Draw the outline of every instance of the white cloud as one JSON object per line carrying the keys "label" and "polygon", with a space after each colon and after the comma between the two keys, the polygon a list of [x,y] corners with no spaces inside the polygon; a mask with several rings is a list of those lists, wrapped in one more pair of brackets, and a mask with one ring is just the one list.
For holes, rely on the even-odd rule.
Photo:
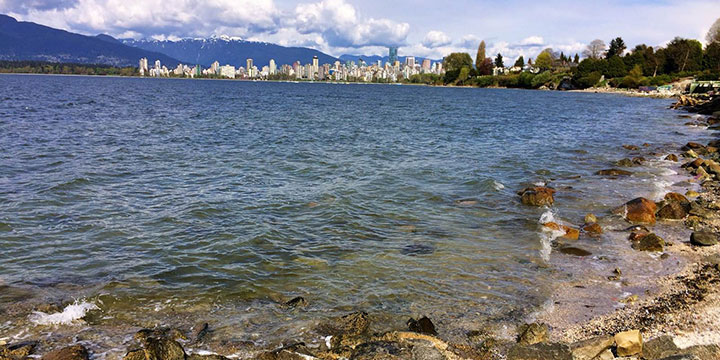
{"label": "white cloud", "polygon": [[422,44],[426,47],[431,48],[435,48],[448,45],[452,42],[448,35],[441,31],[434,30],[428,32],[423,39]]}
{"label": "white cloud", "polygon": [[539,36],[531,36],[524,39],[519,42],[519,45],[528,46],[541,46],[545,43],[543,38]]}

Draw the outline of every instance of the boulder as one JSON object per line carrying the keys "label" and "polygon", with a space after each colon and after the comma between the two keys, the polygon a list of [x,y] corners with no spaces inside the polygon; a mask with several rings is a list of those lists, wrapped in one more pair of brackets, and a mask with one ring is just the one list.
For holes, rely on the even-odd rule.
{"label": "boulder", "polygon": [[322,334],[336,336],[342,335],[357,336],[366,333],[369,327],[369,323],[368,314],[365,312],[355,312],[350,314],[331,320],[319,326],[318,331]]}
{"label": "boulder", "polygon": [[665,157],[665,160],[676,162],[680,161],[679,160],[677,155],[673,154],[670,154]]}
{"label": "boulder", "polygon": [[556,231],[561,231],[565,233],[559,237],[570,240],[577,240],[579,237],[579,230],[563,225],[552,222],[549,222],[542,225],[549,229]]}
{"label": "boulder", "polygon": [[641,165],[647,160],[643,157],[633,157],[632,160],[633,164],[637,165]]}
{"label": "boulder", "polygon": [[701,149],[705,148],[705,146],[701,144],[694,142],[688,142],[688,143],[680,149],[683,150],[683,151]]}
{"label": "boulder", "polygon": [[626,167],[630,167],[634,166],[634,164],[632,160],[627,158],[623,158],[625,159],[618,160],[615,164],[618,166]]}
{"label": "boulder", "polygon": [[596,175],[607,176],[627,176],[632,175],[632,172],[624,170],[616,169],[605,169],[597,172],[596,171]]}
{"label": "boulder", "polygon": [[667,220],[679,220],[683,219],[688,215],[687,211],[690,204],[684,206],[683,204],[677,201],[668,201],[657,211],[656,216],[657,218]]}
{"label": "boulder", "polygon": [[642,352],[643,346],[643,342],[641,333],[637,330],[631,330],[616,334],[614,337],[615,342],[617,346],[617,352],[618,356],[629,356],[639,354]]}
{"label": "boulder", "polygon": [[543,323],[532,323],[521,325],[517,330],[517,343],[524,345],[531,345],[539,343],[546,342],[549,340],[549,333],[548,326]]}
{"label": "boulder", "polygon": [[434,325],[431,320],[427,317],[424,316],[417,320],[413,319],[415,318],[410,318],[407,323],[409,330],[413,332],[424,334],[433,335],[438,335]]}
{"label": "boulder", "polygon": [[685,195],[687,197],[698,197],[700,194],[697,192],[692,190],[688,190]]}
{"label": "boulder", "polygon": [[598,336],[571,344],[570,349],[574,360],[592,360],[605,351],[610,349],[614,344],[614,338],[611,336]]}
{"label": "boulder", "polygon": [[52,351],[46,354],[42,358],[42,360],[89,360],[89,355],[87,350],[84,346],[77,344]]}
{"label": "boulder", "polygon": [[644,235],[633,241],[632,246],[633,249],[641,251],[662,252],[664,248],[665,243],[663,239],[655,234],[651,232],[650,234]]}
{"label": "boulder", "polygon": [[602,233],[603,232],[602,228],[599,224],[595,223],[590,223],[592,224],[587,224],[582,227],[583,231],[588,234],[593,235],[598,235]]}
{"label": "boulder", "polygon": [[708,164],[706,164],[706,171],[710,174],[716,175],[720,175],[720,165],[713,161]]}
{"label": "boulder", "polygon": [[634,145],[622,145],[622,147],[628,150],[635,151],[639,150],[639,147]]}
{"label": "boulder", "polygon": [[545,343],[539,343],[532,345],[525,345],[517,344],[509,349],[507,356],[507,360],[573,360],[569,346],[564,344],[554,343],[549,344]]}
{"label": "boulder", "polygon": [[554,189],[546,187],[529,187],[522,190],[517,194],[521,196],[521,202],[526,205],[535,206],[551,206],[554,202],[554,193],[556,192]]}
{"label": "boulder", "polygon": [[597,218],[594,214],[590,213],[589,213],[585,216],[584,221],[586,224],[597,223],[598,219]]}
{"label": "boulder", "polygon": [[204,336],[208,333],[209,329],[209,324],[206,322],[198,322],[192,327],[191,331],[190,340],[193,342],[200,342]]}
{"label": "boulder", "polygon": [[678,354],[679,353],[679,349],[674,342],[671,336],[666,335],[662,335],[651,340],[643,344],[643,356],[648,359],[659,359]]}
{"label": "boulder", "polygon": [[712,232],[704,231],[698,231],[691,234],[690,240],[691,244],[698,246],[712,246],[718,244],[718,236]]}
{"label": "boulder", "polygon": [[301,296],[297,296],[288,301],[284,303],[284,306],[291,308],[298,308],[305,307],[309,304],[308,303],[305,298]]}
{"label": "boulder", "polygon": [[0,359],[4,360],[7,359],[24,359],[33,353],[36,346],[36,342],[25,342],[9,345],[0,345]]}
{"label": "boulder", "polygon": [[613,212],[616,214],[622,215],[625,219],[633,223],[641,223],[654,224],[656,220],[655,214],[657,210],[657,206],[654,202],[644,198],[636,198],[617,208]]}
{"label": "boulder", "polygon": [[583,249],[576,247],[561,247],[557,250],[561,253],[570,255],[583,257],[586,256],[592,255],[592,253],[584,249]]}
{"label": "boulder", "polygon": [[196,354],[192,354],[187,356],[186,360],[230,360],[227,357],[215,354],[202,355]]}

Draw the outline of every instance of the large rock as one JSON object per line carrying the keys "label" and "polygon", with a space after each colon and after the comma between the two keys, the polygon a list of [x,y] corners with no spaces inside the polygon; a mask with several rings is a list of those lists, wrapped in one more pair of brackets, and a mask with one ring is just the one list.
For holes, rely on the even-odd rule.
{"label": "large rock", "polygon": [[524,345],[531,345],[543,342],[547,342],[549,339],[548,330],[548,326],[543,323],[532,323],[522,325],[518,328],[517,343]]}
{"label": "large rock", "polygon": [[690,240],[691,244],[698,246],[712,246],[718,244],[718,236],[711,232],[705,231],[700,231],[696,232],[692,232]]}
{"label": "large rock", "polygon": [[670,200],[672,201],[666,201],[664,205],[657,211],[656,216],[657,218],[665,220],[682,220],[688,215],[687,211],[690,205],[684,205],[680,202]]}
{"label": "large rock", "polygon": [[36,342],[25,342],[23,343],[18,343],[10,345],[0,345],[0,359],[4,360],[7,359],[24,359],[33,353],[36,346]]}
{"label": "large rock", "polygon": [[565,233],[559,237],[570,240],[577,240],[579,237],[579,230],[563,225],[552,222],[549,222],[542,225],[549,229],[556,231],[560,231]]}
{"label": "large rock", "polygon": [[664,196],[664,200],[669,201],[675,201],[680,203],[683,205],[687,205],[689,204],[689,200],[683,195],[679,193],[673,192],[669,192]]}
{"label": "large rock", "polygon": [[593,360],[606,350],[610,349],[614,344],[614,338],[611,336],[599,336],[571,344],[570,347],[572,354],[574,360]]}
{"label": "large rock", "polygon": [[573,360],[569,346],[564,344],[554,343],[549,344],[545,343],[539,343],[532,345],[525,345],[517,344],[509,349],[507,356],[507,360]]}
{"label": "large rock", "polygon": [[555,190],[551,188],[545,187],[528,187],[517,193],[521,198],[521,202],[526,205],[535,206],[551,206],[554,202],[554,196]]}
{"label": "large rock", "polygon": [[369,327],[369,323],[368,314],[365,312],[355,312],[350,314],[331,320],[319,326],[318,331],[323,334],[337,336],[342,335],[357,336],[366,333]]}
{"label": "large rock", "polygon": [[597,172],[596,171],[596,175],[607,176],[627,176],[632,175],[632,172],[624,170],[616,169],[605,169]]}
{"label": "large rock", "polygon": [[603,232],[602,228],[599,224],[595,223],[591,223],[583,226],[583,231],[588,234],[593,235],[598,235],[602,233]]}
{"label": "large rock", "polygon": [[410,318],[407,323],[409,330],[418,333],[432,335],[437,335],[437,332],[433,323],[429,318],[424,316],[417,320]]}
{"label": "large rock", "polygon": [[643,346],[643,342],[641,333],[637,330],[631,330],[616,334],[614,337],[615,342],[617,346],[617,354],[620,356],[629,356],[639,354],[642,352]]}
{"label": "large rock", "polygon": [[142,349],[135,350],[128,352],[123,359],[128,360],[185,360],[186,355],[182,346],[176,341],[167,337],[173,331],[165,329],[158,329],[154,330],[144,329],[137,332],[133,337],[142,344]]}
{"label": "large rock", "polygon": [[622,215],[625,219],[633,223],[640,223],[653,224],[656,222],[656,218],[655,214],[657,210],[657,205],[653,201],[643,198],[636,198],[617,208],[613,212],[616,214]]}
{"label": "large rock", "polygon": [[43,356],[41,360],[88,360],[89,356],[87,349],[83,346],[78,344],[79,345],[74,345],[55,350],[48,353]]}
{"label": "large rock", "polygon": [[679,160],[677,155],[673,154],[670,154],[665,157],[665,160],[676,162],[680,161]]}
{"label": "large rock", "polygon": [[664,248],[665,243],[663,239],[655,234],[651,233],[646,235],[641,236],[633,240],[632,247],[633,249],[641,251],[662,252]]}
{"label": "large rock", "polygon": [[651,340],[643,344],[643,357],[650,359],[659,359],[678,354],[679,353],[679,349],[674,342],[671,336],[666,335],[662,335]]}

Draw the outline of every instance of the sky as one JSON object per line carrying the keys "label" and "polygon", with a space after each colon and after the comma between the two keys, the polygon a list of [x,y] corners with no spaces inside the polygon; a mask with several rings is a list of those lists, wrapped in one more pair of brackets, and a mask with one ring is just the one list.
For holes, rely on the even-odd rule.
{"label": "sky", "polygon": [[659,47],[678,36],[704,41],[706,31],[720,15],[720,0],[629,0],[623,1],[559,0],[456,1],[419,0],[208,0],[0,0],[0,12],[22,20],[89,35],[104,33],[119,38],[147,38],[160,39],[201,38],[224,35],[255,41],[265,41],[287,46],[302,46],[314,48],[335,56],[344,54],[365,55],[387,55],[387,46],[399,46],[399,56],[410,55],[439,59],[453,51],[469,52],[474,59],[480,39],[487,42],[487,57],[501,52],[505,59],[513,60],[519,56],[534,57],[542,50],[549,47],[567,54],[581,53],[587,44],[596,38],[607,42],[616,37],[622,37],[629,48],[641,43]]}

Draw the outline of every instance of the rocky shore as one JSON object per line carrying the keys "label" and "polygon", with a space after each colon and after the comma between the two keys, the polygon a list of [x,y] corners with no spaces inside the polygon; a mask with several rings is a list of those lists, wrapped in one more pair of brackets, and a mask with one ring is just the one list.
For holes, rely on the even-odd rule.
{"label": "rocky shore", "polygon": [[[570,360],[643,359],[649,360],[720,359],[720,248],[718,244],[720,229],[720,139],[706,144],[690,142],[674,153],[664,154],[666,160],[681,163],[689,178],[688,184],[699,184],[702,191],[687,190],[684,194],[669,192],[658,203],[646,198],[618,199],[617,207],[608,209],[606,214],[587,214],[581,224],[570,225],[549,221],[540,225],[563,240],[570,241],[618,230],[602,227],[602,217],[617,217],[625,220],[627,227],[620,230],[627,238],[627,250],[652,254],[649,261],[665,261],[674,264],[668,275],[652,279],[651,289],[615,300],[621,305],[611,311],[594,312],[590,305],[578,298],[578,289],[588,289],[591,281],[603,284],[590,289],[597,291],[604,286],[625,286],[632,289],[632,281],[626,279],[627,269],[618,266],[603,279],[590,279],[585,283],[560,284],[551,300],[556,306],[554,310],[539,314],[534,321],[518,324],[501,336],[490,328],[469,329],[462,337],[442,338],[431,318],[409,318],[405,327],[383,332],[374,331],[372,314],[356,312],[324,321],[311,330],[313,337],[302,342],[293,340],[271,349],[259,348],[251,343],[239,343],[213,337],[213,324],[202,322],[190,328],[162,328],[142,329],[128,336],[124,360],[218,360],[232,358],[270,360],[353,359],[490,359],[531,360],[566,359]],[[14,360],[36,358],[47,360],[79,360],[104,358],[93,352],[91,341],[76,336],[73,343],[58,344],[49,339],[12,343],[0,342],[0,360]],[[694,122],[712,129],[720,127],[720,98],[697,100],[683,97],[675,107],[709,116]],[[518,191],[516,200],[526,206],[550,207],[555,204],[555,194],[563,190],[542,186],[533,186]],[[617,168],[600,170],[596,175],[610,177],[627,176],[632,172],[623,168],[642,163],[645,159],[638,157],[618,160]],[[682,228],[687,238],[664,238],[653,230],[659,224]],[[286,309],[301,309],[309,304],[305,298],[296,297],[283,304]],[[564,246],[567,254],[587,256],[580,247]],[[643,146],[625,145],[628,150],[639,151]],[[583,296],[603,298],[600,292]],[[591,315],[589,319],[578,317],[587,313]]]}

